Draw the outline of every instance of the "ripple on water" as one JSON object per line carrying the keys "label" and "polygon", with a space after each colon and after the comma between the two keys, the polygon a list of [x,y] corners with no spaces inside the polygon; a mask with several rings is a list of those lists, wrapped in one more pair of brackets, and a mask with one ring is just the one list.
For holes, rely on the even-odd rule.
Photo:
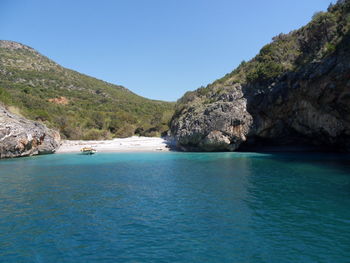
{"label": "ripple on water", "polygon": [[118,153],[87,156],[69,154],[42,156],[0,161],[0,262],[221,262],[348,262],[350,255],[350,157],[345,155],[305,154],[207,153]]}

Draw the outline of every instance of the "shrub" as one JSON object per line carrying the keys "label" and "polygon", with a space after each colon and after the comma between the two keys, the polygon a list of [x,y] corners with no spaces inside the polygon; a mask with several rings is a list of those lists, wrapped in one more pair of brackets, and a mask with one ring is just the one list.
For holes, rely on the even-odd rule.
{"label": "shrub", "polygon": [[336,46],[334,44],[330,43],[326,43],[325,47],[326,53],[327,54],[333,53],[336,49]]}
{"label": "shrub", "polygon": [[99,140],[110,139],[112,138],[111,134],[108,131],[104,130],[93,129],[86,131],[83,137],[84,140]]}
{"label": "shrub", "polygon": [[283,73],[283,68],[281,64],[271,61],[267,61],[269,62],[262,63],[258,63],[253,69],[248,72],[246,77],[248,82],[265,82],[271,80],[276,77]]}
{"label": "shrub", "polygon": [[121,138],[125,138],[130,137],[134,135],[135,128],[136,127],[130,124],[126,124],[124,125],[120,128],[117,131],[114,135],[116,136],[114,137]]}

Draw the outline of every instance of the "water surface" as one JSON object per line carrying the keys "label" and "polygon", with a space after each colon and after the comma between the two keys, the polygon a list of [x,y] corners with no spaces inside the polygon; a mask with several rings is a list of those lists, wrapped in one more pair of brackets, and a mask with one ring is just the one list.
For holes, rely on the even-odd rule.
{"label": "water surface", "polygon": [[0,262],[185,262],[253,262],[331,262],[344,263],[350,261],[350,157],[345,155],[301,154],[200,153],[117,153],[89,156],[69,154],[41,156],[0,161]]}

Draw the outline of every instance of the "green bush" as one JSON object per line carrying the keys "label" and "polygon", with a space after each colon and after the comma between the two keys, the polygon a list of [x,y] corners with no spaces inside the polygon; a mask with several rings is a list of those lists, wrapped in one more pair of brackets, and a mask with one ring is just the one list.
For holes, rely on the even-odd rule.
{"label": "green bush", "polygon": [[86,131],[83,136],[83,139],[86,140],[100,140],[111,139],[112,137],[112,136],[109,132],[105,130],[92,129],[87,131]]}
{"label": "green bush", "polygon": [[6,105],[11,105],[12,103],[12,99],[10,93],[4,89],[5,88],[0,87],[0,102],[4,103]]}
{"label": "green bush", "polygon": [[116,137],[120,138],[124,138],[132,136],[135,134],[135,126],[134,126],[130,124],[126,123],[116,131],[115,136]]}
{"label": "green bush", "polygon": [[330,43],[326,43],[325,47],[326,53],[332,53],[336,50],[336,46],[334,44]]}
{"label": "green bush", "polygon": [[278,76],[283,72],[283,68],[281,64],[273,62],[274,61],[267,61],[269,62],[262,63],[258,63],[255,68],[248,72],[246,77],[248,82],[265,82],[273,79]]}

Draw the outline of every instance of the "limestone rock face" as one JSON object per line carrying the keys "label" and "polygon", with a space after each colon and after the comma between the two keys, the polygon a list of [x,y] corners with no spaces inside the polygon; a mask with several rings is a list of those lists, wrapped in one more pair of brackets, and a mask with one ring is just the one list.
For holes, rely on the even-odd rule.
{"label": "limestone rock face", "polygon": [[176,141],[179,148],[185,150],[214,151],[233,151],[241,147],[253,147],[259,144],[275,145],[280,146],[309,145],[318,149],[331,150],[350,151],[350,33],[339,46],[334,53],[320,60],[309,63],[294,71],[286,72],[267,85],[254,83],[236,84],[216,87],[211,85],[211,90],[203,95],[204,91],[197,91],[190,95],[190,103],[186,102],[184,107],[176,112],[171,124],[171,132]]}
{"label": "limestone rock face", "polygon": [[53,153],[60,146],[60,137],[59,133],[53,130],[49,129],[44,125],[38,122],[31,121],[11,113],[2,106],[0,106],[0,158],[9,158],[23,156],[29,156],[39,154],[46,154]]}
{"label": "limestone rock face", "polygon": [[238,87],[228,96],[228,100],[225,99],[208,105],[206,107],[203,105],[191,108],[179,118],[177,122],[173,122],[172,130],[174,131],[179,146],[185,149],[196,150],[196,148],[208,151],[230,151],[234,150],[239,146],[241,142],[245,141],[252,123],[252,117],[247,111],[246,100],[243,96],[241,87]]}
{"label": "limestone rock face", "polygon": [[252,115],[254,120],[254,126],[251,127],[252,133],[252,137],[263,139],[280,144],[307,144],[330,150],[341,150],[350,151],[350,61],[349,38],[344,41],[344,46],[339,47],[338,52],[318,62],[308,64],[299,71],[287,73],[282,76],[262,93],[256,94],[254,87],[247,87],[245,92],[249,101],[247,109]]}

